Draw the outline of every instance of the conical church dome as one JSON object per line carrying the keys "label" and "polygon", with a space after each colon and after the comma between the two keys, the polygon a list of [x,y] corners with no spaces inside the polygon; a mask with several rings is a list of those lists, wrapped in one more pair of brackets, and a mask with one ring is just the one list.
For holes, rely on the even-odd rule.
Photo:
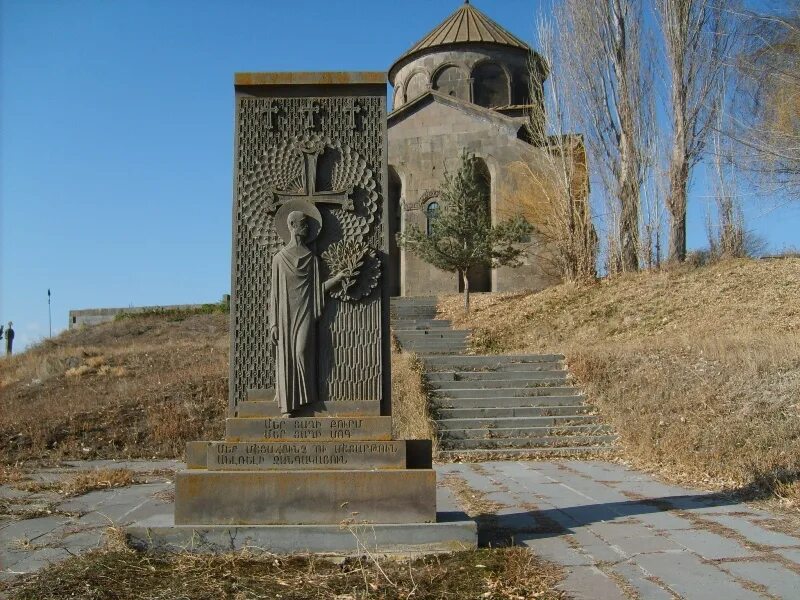
{"label": "conical church dome", "polygon": [[396,60],[394,64],[389,70],[390,80],[398,64],[416,55],[437,47],[466,43],[479,43],[494,44],[516,48],[525,51],[530,51],[530,46],[509,32],[467,1],[458,8],[458,9]]}
{"label": "conical church dome", "polygon": [[[429,89],[489,108],[498,108],[529,104],[529,70],[532,51],[529,45],[508,31],[467,1],[395,61],[389,70],[389,79],[395,90],[393,108],[398,108],[420,96]],[[534,52],[535,63],[541,66],[542,75],[547,71]]]}

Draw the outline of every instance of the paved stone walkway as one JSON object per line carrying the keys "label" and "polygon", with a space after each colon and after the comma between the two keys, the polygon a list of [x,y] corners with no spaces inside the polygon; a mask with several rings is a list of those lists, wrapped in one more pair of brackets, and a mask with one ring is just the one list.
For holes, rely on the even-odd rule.
{"label": "paved stone walkway", "polygon": [[609,462],[568,460],[556,462],[500,462],[438,466],[441,482],[446,482],[469,504],[485,513],[478,517],[481,543],[513,541],[530,547],[540,556],[565,566],[569,573],[562,587],[575,598],[591,600],[684,598],[688,600],[722,600],[774,598],[800,599],[800,532],[788,530],[786,519],[758,508],[695,491],[660,483],[651,477]]}
{"label": "paved stone walkway", "polygon": [[[562,587],[575,598],[596,600],[619,599],[702,599],[800,598],[800,531],[791,530],[786,519],[764,510],[688,489],[666,485],[649,476],[609,462],[564,460],[549,462],[501,462],[438,465],[441,510],[454,510],[453,501],[478,518],[482,544],[513,542],[531,547],[538,555],[565,566],[568,572]],[[118,489],[97,491],[66,500],[53,491],[23,492],[10,485],[0,486],[0,500],[6,512],[27,511],[33,518],[23,520],[0,517],[0,578],[37,570],[45,565],[102,545],[109,524],[120,525],[172,510],[170,471],[181,467],[176,461],[144,461],[128,462],[94,461],[74,464],[71,469],[46,470],[36,475],[39,481],[52,481],[84,468],[127,468],[138,472],[144,483]]]}

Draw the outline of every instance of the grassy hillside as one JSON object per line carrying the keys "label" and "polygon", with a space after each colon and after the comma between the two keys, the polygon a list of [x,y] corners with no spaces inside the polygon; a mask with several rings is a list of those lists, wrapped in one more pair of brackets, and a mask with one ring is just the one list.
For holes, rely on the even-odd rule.
{"label": "grassy hillside", "polygon": [[218,438],[223,434],[223,413],[226,406],[228,357],[227,314],[137,317],[66,332],[8,360],[0,360],[0,453],[5,463],[31,459],[151,457],[177,457],[183,454],[184,440]]}
{"label": "grassy hillside", "polygon": [[[443,299],[441,309],[460,326],[473,327],[475,349],[482,352],[560,352],[567,355],[570,367],[602,414],[620,433],[624,457],[633,463],[686,482],[731,487],[746,486],[783,497],[788,505],[800,506],[800,486],[795,481],[800,470],[800,258],[769,261],[731,261],[708,267],[612,278],[590,286],[562,285],[539,293],[475,295],[472,314],[464,316],[458,295]],[[228,319],[226,314],[169,315],[143,316],[67,332],[9,360],[0,360],[0,459],[4,465],[32,459],[154,457],[181,458],[186,440],[221,438],[227,397]],[[396,433],[407,438],[431,434],[414,356],[395,354],[393,358]]]}
{"label": "grassy hillside", "polygon": [[[223,438],[228,384],[228,315],[201,310],[136,316],[88,328],[68,331],[8,360],[0,359],[0,464],[11,465],[21,461],[93,458],[182,458],[186,441]],[[393,362],[394,431],[399,438],[422,438],[434,435],[418,365],[413,355],[394,353]]]}
{"label": "grassy hillside", "polygon": [[616,277],[591,285],[563,285],[537,293],[475,295],[471,315],[463,315],[460,296],[444,298],[440,310],[457,325],[474,329],[473,345],[478,352],[560,352],[567,355],[570,367],[604,417],[619,430],[624,456],[635,464],[688,482],[731,487],[745,486],[775,494],[796,507],[800,505],[800,486],[796,481],[800,468],[800,258],[766,261],[737,260],[706,267]]}

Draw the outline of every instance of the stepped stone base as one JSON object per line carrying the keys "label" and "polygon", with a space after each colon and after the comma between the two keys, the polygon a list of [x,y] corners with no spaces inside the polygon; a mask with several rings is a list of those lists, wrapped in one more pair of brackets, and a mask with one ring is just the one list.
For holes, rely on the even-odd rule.
{"label": "stepped stone base", "polygon": [[391,440],[391,417],[312,417],[308,418],[226,418],[226,441],[234,442],[243,441],[314,441]]}
{"label": "stepped stone base", "polygon": [[[336,402],[320,402],[298,410],[295,416],[300,417],[320,417],[337,415],[341,417],[358,416],[380,416],[380,406],[375,402],[350,402],[338,401]],[[248,393],[248,401],[241,402],[237,407],[236,412],[238,417],[253,417],[276,418],[281,416],[278,402],[271,399],[270,394],[271,390],[253,390]]]}
{"label": "stepped stone base", "polygon": [[436,521],[436,475],[432,469],[381,471],[355,470],[249,471],[243,472],[189,470],[177,473],[176,481],[175,525],[241,525],[336,524],[350,519],[370,523],[423,523]]}
{"label": "stepped stone base", "polygon": [[163,515],[138,523],[126,530],[130,544],[140,550],[186,551],[198,553],[220,553],[246,549],[252,552],[260,551],[278,554],[305,552],[341,555],[363,555],[365,550],[378,555],[416,555],[463,550],[477,547],[477,525],[463,515],[440,513],[437,523],[389,524],[306,525],[229,526],[183,526],[174,524],[170,515]]}

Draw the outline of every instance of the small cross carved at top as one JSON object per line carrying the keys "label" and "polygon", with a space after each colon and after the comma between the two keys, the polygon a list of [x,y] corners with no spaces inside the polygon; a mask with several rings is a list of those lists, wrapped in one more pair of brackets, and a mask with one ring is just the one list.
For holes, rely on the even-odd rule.
{"label": "small cross carved at top", "polygon": [[280,109],[272,103],[270,103],[269,108],[262,110],[261,113],[262,115],[266,115],[267,119],[267,129],[272,131],[275,127],[273,116],[275,116],[279,113]]}
{"label": "small cross carved at top", "polygon": [[305,129],[312,129],[315,127],[314,114],[319,112],[319,106],[312,101],[310,105],[301,109],[301,112],[305,113],[305,120],[304,125]]}
{"label": "small cross carved at top", "polygon": [[364,109],[354,100],[351,105],[345,108],[348,115],[348,122],[350,129],[357,130],[356,114],[360,114]]}

